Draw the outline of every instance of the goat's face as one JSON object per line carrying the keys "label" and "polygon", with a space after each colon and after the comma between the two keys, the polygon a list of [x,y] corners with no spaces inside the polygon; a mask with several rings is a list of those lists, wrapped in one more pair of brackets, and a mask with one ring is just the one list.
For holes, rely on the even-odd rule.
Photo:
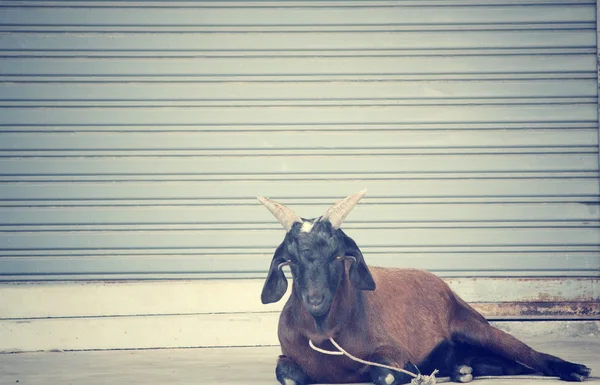
{"label": "goat's face", "polygon": [[[281,268],[289,264],[294,280],[294,288],[306,310],[316,318],[325,318],[331,307],[336,291],[345,275],[345,260],[350,259],[349,279],[358,290],[375,290],[375,284],[362,255],[355,242],[344,233],[339,227],[343,218],[339,219],[332,211],[337,205],[342,205],[346,215],[362,195],[357,198],[352,196],[334,206],[322,217],[311,220],[306,220],[296,216],[287,207],[261,197],[261,202],[271,210],[288,231],[283,242],[278,247],[273,258],[261,297],[263,303],[277,302],[285,293],[287,288],[287,281]],[[357,201],[350,207],[342,204],[353,197]],[[279,216],[284,215],[287,217],[282,220]]]}
{"label": "goat's face", "polygon": [[331,226],[328,222],[316,222],[307,221],[295,224],[284,240],[281,254],[276,257],[279,266],[289,264],[292,274],[294,287],[306,309],[314,316],[323,316],[330,308],[334,294],[344,274],[344,255],[343,238]]}

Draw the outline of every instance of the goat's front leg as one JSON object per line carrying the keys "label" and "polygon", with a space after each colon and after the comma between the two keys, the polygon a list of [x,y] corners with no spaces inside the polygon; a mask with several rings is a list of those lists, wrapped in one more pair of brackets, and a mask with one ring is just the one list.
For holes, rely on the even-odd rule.
{"label": "goat's front leg", "polygon": [[297,363],[291,359],[284,355],[280,355],[278,360],[276,368],[276,377],[279,382],[283,385],[303,385],[310,384],[314,382],[308,377]]}
{"label": "goat's front leg", "polygon": [[[414,365],[404,359],[402,354],[395,349],[384,347],[379,349],[370,357],[370,361],[390,366],[402,368],[406,370],[414,373],[415,369]],[[397,385],[411,383],[412,377],[404,373],[376,366],[371,366],[370,371],[370,375],[372,382],[376,385]]]}

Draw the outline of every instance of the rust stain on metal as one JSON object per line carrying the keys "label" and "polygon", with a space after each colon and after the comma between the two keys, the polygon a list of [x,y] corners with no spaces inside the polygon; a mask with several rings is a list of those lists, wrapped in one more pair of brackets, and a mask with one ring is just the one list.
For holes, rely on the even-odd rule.
{"label": "rust stain on metal", "polygon": [[600,303],[596,302],[505,302],[501,303],[471,303],[473,307],[487,317],[496,316],[496,317],[511,316],[557,316],[562,317],[569,316],[581,318],[600,318]]}
{"label": "rust stain on metal", "polygon": [[536,300],[542,302],[551,303],[556,302],[560,302],[561,298],[561,296],[554,296],[549,293],[541,292],[540,292],[535,299]]}
{"label": "rust stain on metal", "polygon": [[[556,290],[559,286],[562,290],[566,281],[554,277],[542,278],[537,277],[535,278],[523,278],[518,278],[514,281],[525,282],[535,285],[539,291],[528,300],[534,302],[557,303],[565,301],[564,294],[562,291],[552,293],[543,290],[548,290],[548,286],[552,286]],[[572,298],[571,301],[582,301],[586,298]],[[571,279],[571,281],[575,281],[578,279]]]}

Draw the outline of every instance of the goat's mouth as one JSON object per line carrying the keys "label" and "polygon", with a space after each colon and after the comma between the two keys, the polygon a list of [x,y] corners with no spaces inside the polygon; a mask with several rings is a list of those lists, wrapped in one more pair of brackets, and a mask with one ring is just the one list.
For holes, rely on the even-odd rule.
{"label": "goat's mouth", "polygon": [[328,313],[329,309],[328,308],[320,309],[313,309],[309,308],[309,313],[314,317],[320,317]]}
{"label": "goat's mouth", "polygon": [[309,304],[305,303],[305,306],[309,313],[314,317],[322,317],[328,313],[330,309],[330,303],[325,303],[326,301],[317,305]]}

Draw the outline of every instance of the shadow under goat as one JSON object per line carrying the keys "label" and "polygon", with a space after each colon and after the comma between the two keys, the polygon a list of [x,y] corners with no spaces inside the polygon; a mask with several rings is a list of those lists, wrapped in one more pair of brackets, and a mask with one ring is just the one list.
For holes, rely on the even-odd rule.
{"label": "shadow under goat", "polygon": [[275,251],[261,296],[263,304],[279,301],[286,292],[288,284],[281,267],[289,266],[293,277],[292,293],[282,311],[279,322],[278,335],[283,355],[279,357],[276,368],[276,377],[282,385],[299,385],[315,383],[347,383],[372,381],[377,385],[391,385],[407,383],[412,379],[409,375],[388,369],[357,362],[345,356],[324,355],[309,346],[309,340],[320,349],[335,350],[330,338],[354,356],[374,362],[425,374],[438,369],[440,376],[449,376],[455,382],[468,382],[475,376],[495,376],[539,373],[546,376],[556,376],[566,381],[583,381],[592,371],[586,366],[565,361],[557,357],[536,351],[512,336],[490,325],[486,319],[459,297],[438,277],[423,270],[368,267],[357,244],[340,229],[344,219],[366,192],[361,191],[332,206],[320,218],[304,219],[285,206],[264,197],[257,198],[273,214],[286,230],[285,238]]}

